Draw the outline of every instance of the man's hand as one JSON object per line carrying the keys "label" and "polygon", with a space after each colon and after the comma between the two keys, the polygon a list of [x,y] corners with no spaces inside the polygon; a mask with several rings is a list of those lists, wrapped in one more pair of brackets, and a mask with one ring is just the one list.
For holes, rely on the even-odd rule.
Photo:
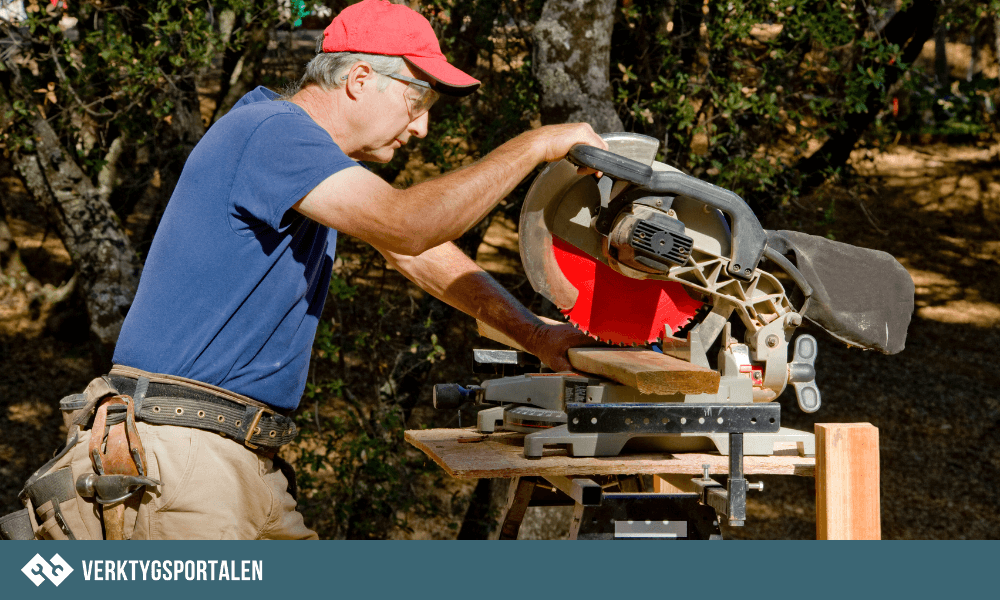
{"label": "man's hand", "polygon": [[567,356],[567,350],[576,347],[599,345],[597,341],[585,335],[571,325],[567,324],[542,324],[535,331],[531,337],[525,349],[536,356],[551,369],[556,372],[573,370]]}
{"label": "man's hand", "polygon": [[540,153],[538,157],[540,161],[551,162],[562,160],[573,146],[579,144],[585,144],[606,150],[610,149],[607,144],[587,123],[570,123],[566,124],[545,126],[522,134],[530,139],[533,145]]}

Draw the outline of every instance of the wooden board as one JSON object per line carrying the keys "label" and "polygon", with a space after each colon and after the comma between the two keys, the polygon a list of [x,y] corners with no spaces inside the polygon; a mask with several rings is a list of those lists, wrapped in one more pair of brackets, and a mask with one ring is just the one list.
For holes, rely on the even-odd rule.
{"label": "wooden board", "polygon": [[815,424],[817,482],[816,491],[817,539],[868,540],[881,539],[880,505],[880,479],[878,429],[867,422],[850,424]]}
{"label": "wooden board", "polygon": [[[460,479],[505,478],[522,476],[619,475],[657,474],[664,473],[698,475],[702,474],[702,464],[710,464],[712,474],[728,474],[728,457],[715,454],[689,453],[665,454],[642,454],[613,457],[570,457],[564,449],[547,449],[541,459],[528,459],[523,456],[523,433],[501,432],[485,435],[471,429],[434,429],[405,431],[405,440],[425,453],[452,476]],[[761,474],[814,476],[815,459],[797,456],[793,444],[779,451],[781,455],[765,457],[747,456],[744,460],[745,474]]]}
{"label": "wooden board", "polygon": [[686,394],[717,393],[719,388],[720,376],[718,372],[655,351],[635,348],[573,348],[568,351],[569,360],[575,369],[602,376],[622,384],[637,389],[640,393],[665,395],[681,393]]}
{"label": "wooden board", "polygon": [[[720,373],[677,358],[650,350],[637,348],[613,348],[595,347],[591,348],[573,348],[568,351],[569,362],[577,371],[598,375],[627,386],[637,389],[640,393],[665,395],[681,393],[686,394],[715,393],[719,390]],[[522,347],[504,334],[478,320],[479,333],[485,337],[523,351]],[[551,324],[555,321],[545,320]]]}

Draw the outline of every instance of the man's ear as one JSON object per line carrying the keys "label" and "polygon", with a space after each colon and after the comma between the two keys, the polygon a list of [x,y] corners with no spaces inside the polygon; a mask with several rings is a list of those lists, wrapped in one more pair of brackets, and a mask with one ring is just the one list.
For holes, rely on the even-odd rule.
{"label": "man's ear", "polygon": [[378,75],[369,63],[361,61],[357,63],[349,69],[344,86],[349,97],[356,99],[362,94],[368,90],[375,89],[376,81]]}

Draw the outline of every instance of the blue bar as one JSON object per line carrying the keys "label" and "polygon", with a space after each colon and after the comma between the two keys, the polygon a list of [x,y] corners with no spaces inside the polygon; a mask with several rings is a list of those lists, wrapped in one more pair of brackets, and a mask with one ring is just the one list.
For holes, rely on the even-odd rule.
{"label": "blue bar", "polygon": [[[114,600],[131,593],[142,599],[245,598],[358,598],[500,600],[541,597],[553,600],[588,598],[614,599],[719,594],[734,598],[840,598],[953,598],[969,592],[995,598],[994,571],[1000,545],[996,542],[666,542],[662,541],[600,542],[532,541],[501,542],[389,541],[257,542],[140,542],[109,544],[97,542],[13,542],[0,545],[0,597],[22,600],[95,598]],[[72,569],[63,579],[59,557]],[[37,586],[21,569],[27,565],[37,581]]]}

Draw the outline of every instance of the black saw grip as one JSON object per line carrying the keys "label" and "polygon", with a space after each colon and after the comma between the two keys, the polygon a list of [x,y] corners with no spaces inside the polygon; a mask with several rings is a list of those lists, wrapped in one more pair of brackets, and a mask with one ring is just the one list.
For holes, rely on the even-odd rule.
{"label": "black saw grip", "polygon": [[671,171],[655,171],[649,166],[616,154],[591,146],[579,144],[571,148],[567,158],[572,163],[601,171],[612,178],[624,180],[653,193],[680,195],[696,200],[725,213],[730,217],[732,225],[732,239],[729,274],[742,280],[750,279],[766,248],[767,235],[754,213],[742,198],[730,191],[688,175]]}
{"label": "black saw grip", "polygon": [[567,158],[575,164],[595,169],[615,179],[624,180],[643,187],[648,182],[654,173],[652,167],[639,162],[599,148],[583,144],[577,144],[571,148]]}

